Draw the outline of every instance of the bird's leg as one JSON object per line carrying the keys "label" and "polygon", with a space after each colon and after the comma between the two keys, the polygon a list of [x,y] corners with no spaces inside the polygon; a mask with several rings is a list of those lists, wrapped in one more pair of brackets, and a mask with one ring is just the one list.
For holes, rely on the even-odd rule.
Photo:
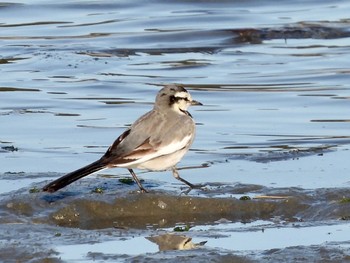
{"label": "bird's leg", "polygon": [[178,172],[175,166],[174,168],[173,166],[172,170],[173,176],[178,180],[188,185],[191,189],[196,188],[198,188],[198,186],[194,185],[191,183],[180,177]]}
{"label": "bird's leg", "polygon": [[142,185],[140,181],[132,169],[128,169],[128,170],[132,176],[134,180],[137,184],[139,188],[142,193],[148,193],[148,192]]}

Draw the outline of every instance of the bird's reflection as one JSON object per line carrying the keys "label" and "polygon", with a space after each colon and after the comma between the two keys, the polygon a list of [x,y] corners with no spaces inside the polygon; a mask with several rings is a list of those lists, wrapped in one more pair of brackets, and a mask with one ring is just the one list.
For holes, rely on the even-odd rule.
{"label": "bird's reflection", "polygon": [[152,242],[157,244],[159,248],[160,251],[171,250],[184,250],[193,249],[203,245],[208,241],[204,241],[199,243],[193,243],[191,237],[183,236],[185,235],[168,234],[164,234],[164,235],[153,236],[147,237],[145,238]]}

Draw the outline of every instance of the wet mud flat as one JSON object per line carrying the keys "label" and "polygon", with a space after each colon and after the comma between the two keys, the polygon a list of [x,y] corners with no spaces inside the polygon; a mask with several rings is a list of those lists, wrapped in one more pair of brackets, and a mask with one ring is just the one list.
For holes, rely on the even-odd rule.
{"label": "wet mud flat", "polygon": [[[170,263],[182,260],[186,262],[274,262],[281,260],[285,262],[345,262],[350,260],[349,241],[332,239],[337,232],[349,233],[350,207],[350,189],[332,188],[310,190],[298,188],[271,188],[258,185],[238,184],[234,185],[210,184],[186,194],[176,191],[158,190],[156,186],[150,188],[151,192],[146,194],[135,191],[136,185],[126,185],[112,178],[106,179],[104,191],[97,192],[95,186],[101,181],[92,177],[53,194],[44,193],[35,188],[25,188],[2,195],[0,200],[0,226],[1,230],[0,253],[0,260],[4,262],[10,258],[17,262],[65,262],[64,258],[74,259],[74,249],[79,250],[79,259],[93,260],[97,262],[110,261],[156,262],[161,259],[167,259]],[[252,235],[267,235],[272,232],[278,233],[287,230],[288,235],[293,235],[301,229],[306,233],[317,233],[317,231],[326,231],[325,241],[313,244],[274,248],[274,243],[282,242],[290,237],[277,234],[268,249],[256,249],[256,243],[262,242],[252,238]],[[225,246],[220,248],[217,244],[224,239]],[[231,236],[237,244],[228,242]],[[247,237],[240,240],[244,233]],[[327,235],[331,238],[327,242]],[[236,247],[239,242],[244,243]]]}

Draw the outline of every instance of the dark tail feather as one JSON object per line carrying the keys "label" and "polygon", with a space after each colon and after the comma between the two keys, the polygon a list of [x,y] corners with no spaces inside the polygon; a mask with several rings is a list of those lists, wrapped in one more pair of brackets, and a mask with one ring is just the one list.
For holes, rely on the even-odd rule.
{"label": "dark tail feather", "polygon": [[101,160],[99,160],[77,170],[67,174],[57,179],[43,187],[43,191],[52,192],[54,192],[72,183],[77,180],[90,174],[103,169],[107,167],[106,166]]}

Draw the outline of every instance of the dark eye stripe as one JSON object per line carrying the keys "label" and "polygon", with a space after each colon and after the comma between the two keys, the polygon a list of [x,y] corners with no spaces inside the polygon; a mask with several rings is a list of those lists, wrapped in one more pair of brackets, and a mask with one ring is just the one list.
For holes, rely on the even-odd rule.
{"label": "dark eye stripe", "polygon": [[190,100],[186,97],[182,97],[170,96],[169,100],[169,104],[171,105],[178,102],[178,101],[183,100],[188,101]]}
{"label": "dark eye stripe", "polygon": [[188,101],[188,98],[186,97],[175,97],[175,99],[179,101],[179,100],[184,99],[182,100]]}

